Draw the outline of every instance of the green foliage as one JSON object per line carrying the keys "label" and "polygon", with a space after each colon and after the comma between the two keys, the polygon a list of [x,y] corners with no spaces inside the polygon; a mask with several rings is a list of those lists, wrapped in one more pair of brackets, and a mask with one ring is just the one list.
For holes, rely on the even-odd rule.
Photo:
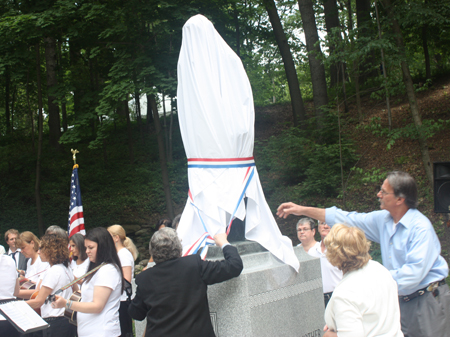
{"label": "green foliage", "polygon": [[363,169],[359,167],[355,167],[351,168],[351,170],[357,176],[357,180],[358,182],[362,182],[364,184],[379,184],[379,182],[384,180],[386,176],[386,170],[384,167],[380,168],[376,168],[374,167],[368,171]]}
{"label": "green foliage", "polygon": [[[258,168],[264,182],[266,194],[277,193],[277,189],[285,189],[287,185],[293,188],[292,192],[297,198],[301,198],[313,195],[318,196],[335,196],[341,187],[340,148],[335,136],[337,132],[337,118],[329,113],[323,128],[319,131],[313,130],[313,126],[305,131],[298,128],[291,128],[276,137],[272,137],[265,143],[259,143],[256,147]],[[355,150],[353,145],[349,140],[343,139],[342,144],[342,161],[345,172],[353,165],[356,160]]]}
{"label": "green foliage", "polygon": [[[86,227],[108,226],[114,223],[131,224],[146,224],[153,213],[166,213],[166,204],[162,182],[155,134],[146,134],[145,144],[139,141],[139,132],[136,122],[132,122],[132,130],[136,161],[131,165],[128,159],[127,130],[124,124],[111,125],[104,129],[105,149],[89,147],[89,141],[81,141],[74,145],[80,152],[77,156]],[[29,139],[17,137],[14,146],[0,144],[0,154],[4,160],[0,161],[0,233],[11,227],[21,230],[30,230],[37,233],[37,217],[34,194],[36,166],[35,153],[29,148]],[[42,210],[45,228],[51,225],[67,226],[67,212],[69,200],[70,178],[73,163],[69,146],[60,153],[54,153],[45,141],[43,150],[41,192]],[[174,162],[168,165],[173,202],[179,207],[185,204],[188,189],[186,160],[179,130],[174,133]]]}
{"label": "green foliage", "polygon": [[450,127],[450,120],[444,120],[440,119],[436,120],[423,120],[421,127],[416,127],[414,123],[407,124],[404,126],[399,128],[395,128],[389,131],[389,128],[382,126],[380,117],[373,117],[368,125],[364,126],[365,129],[371,131],[373,134],[386,140],[386,144],[388,151],[395,144],[396,140],[404,138],[417,139],[421,136],[427,139],[434,136],[438,132],[444,129]]}

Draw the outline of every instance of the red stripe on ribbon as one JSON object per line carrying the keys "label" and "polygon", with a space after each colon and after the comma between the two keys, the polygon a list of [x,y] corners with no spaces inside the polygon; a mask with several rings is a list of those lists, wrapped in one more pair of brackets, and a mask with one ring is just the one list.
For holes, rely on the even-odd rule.
{"label": "red stripe on ribbon", "polygon": [[204,234],[207,234],[205,233],[189,248],[189,249],[184,255],[184,256],[188,255],[190,251],[194,248],[199,241],[200,240],[203,238]]}
{"label": "red stripe on ribbon", "polygon": [[192,158],[188,159],[188,162],[192,161],[196,161],[215,162],[219,162],[238,161],[243,161],[254,160],[254,157],[247,157],[245,158],[215,158],[217,159],[211,158]]}
{"label": "red stripe on ribbon", "polygon": [[246,179],[251,168],[252,167],[248,167],[248,169],[247,170],[244,178],[243,181],[245,181],[245,179]]}

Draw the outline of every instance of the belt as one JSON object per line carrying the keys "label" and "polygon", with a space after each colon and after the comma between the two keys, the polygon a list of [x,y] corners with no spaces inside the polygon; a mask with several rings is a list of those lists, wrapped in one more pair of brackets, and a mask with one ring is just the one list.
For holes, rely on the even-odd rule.
{"label": "belt", "polygon": [[66,318],[63,316],[57,316],[59,317],[50,317],[42,318],[47,322],[58,320]]}
{"label": "belt", "polygon": [[334,292],[331,292],[327,293],[322,294],[324,295],[324,299],[325,299],[329,300],[331,297],[333,293]]}
{"label": "belt", "polygon": [[429,284],[428,286],[413,293],[405,296],[399,296],[399,299],[405,302],[407,302],[415,298],[423,295],[427,292],[432,292],[435,297],[438,295],[438,290],[436,289],[440,286],[446,284],[445,279],[442,279],[442,280],[435,282]]}

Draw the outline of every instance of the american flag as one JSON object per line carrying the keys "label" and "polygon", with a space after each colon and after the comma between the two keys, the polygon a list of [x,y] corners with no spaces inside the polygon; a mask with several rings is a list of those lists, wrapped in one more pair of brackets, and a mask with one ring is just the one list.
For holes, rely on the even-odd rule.
{"label": "american flag", "polygon": [[70,238],[74,233],[86,234],[84,223],[83,209],[78,174],[78,165],[76,164],[73,168],[71,179],[71,190],[69,211],[68,224],[68,229],[67,231]]}

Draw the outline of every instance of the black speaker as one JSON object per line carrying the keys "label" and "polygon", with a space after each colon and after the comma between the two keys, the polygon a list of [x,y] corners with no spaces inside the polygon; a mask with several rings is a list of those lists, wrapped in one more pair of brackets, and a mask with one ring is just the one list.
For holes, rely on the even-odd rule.
{"label": "black speaker", "polygon": [[435,162],[433,166],[434,170],[434,212],[439,213],[450,213],[450,162]]}

